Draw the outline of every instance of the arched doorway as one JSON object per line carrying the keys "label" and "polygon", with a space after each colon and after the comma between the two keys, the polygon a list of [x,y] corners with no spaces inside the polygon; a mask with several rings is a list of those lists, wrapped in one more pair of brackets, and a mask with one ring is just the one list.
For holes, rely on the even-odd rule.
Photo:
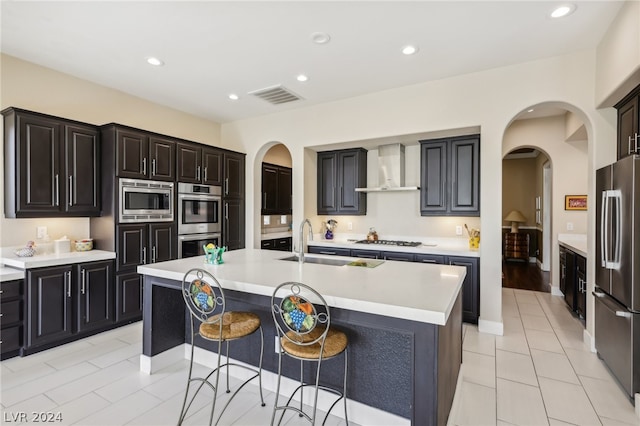
{"label": "arched doorway", "polygon": [[[254,202],[255,210],[252,215],[254,219],[254,248],[264,248],[264,241],[283,238],[290,238],[292,218],[292,156],[290,151],[282,142],[268,142],[259,151],[254,164]],[[280,245],[281,248],[290,250],[289,246]]]}

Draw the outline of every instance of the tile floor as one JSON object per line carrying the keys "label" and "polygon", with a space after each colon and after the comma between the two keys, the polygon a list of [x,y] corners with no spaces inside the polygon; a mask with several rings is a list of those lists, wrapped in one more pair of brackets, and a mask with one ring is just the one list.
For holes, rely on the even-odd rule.
{"label": "tile floor", "polygon": [[604,365],[583,341],[583,327],[579,320],[572,316],[562,298],[546,293],[503,288],[503,308],[504,336],[496,336],[479,333],[476,327],[464,325],[462,380],[457,390],[449,421],[451,425],[640,425],[640,420],[635,414],[634,407],[615,382]]}
{"label": "tile floor", "polygon": [[[604,366],[582,341],[583,325],[568,312],[562,299],[549,294],[521,290],[503,289],[504,337],[478,333],[477,327],[465,326],[462,376],[449,420],[450,425],[640,425],[633,406],[615,383]],[[54,424],[72,425],[175,425],[182,401],[187,362],[181,361],[151,376],[138,372],[138,358],[141,348],[141,324],[137,323],[24,358],[14,358],[0,363],[2,424],[16,423],[10,416],[22,412],[61,412],[63,420]],[[274,394],[265,392],[266,408],[258,405],[257,386],[250,386],[239,393],[220,421],[220,425],[263,425],[269,423]],[[196,399],[194,410],[184,424],[199,425],[208,423],[208,395],[204,394]],[[296,415],[288,415],[283,424],[292,425],[305,424]],[[331,415],[328,425],[343,425],[343,421]],[[223,403],[227,396],[223,393],[219,398]]]}

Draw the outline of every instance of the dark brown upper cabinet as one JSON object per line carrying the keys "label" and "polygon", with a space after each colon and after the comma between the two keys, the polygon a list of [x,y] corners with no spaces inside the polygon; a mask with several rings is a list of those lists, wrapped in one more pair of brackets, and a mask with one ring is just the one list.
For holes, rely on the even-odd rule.
{"label": "dark brown upper cabinet", "polygon": [[366,215],[366,193],[354,191],[357,187],[366,187],[367,159],[367,150],[360,148],[343,150],[318,152],[317,163],[317,215]]}
{"label": "dark brown upper cabinet", "polygon": [[480,135],[472,135],[459,137],[421,141],[421,216],[480,216]]}
{"label": "dark brown upper cabinet", "polygon": [[245,154],[225,151],[223,157],[224,166],[223,181],[223,198],[244,198],[245,194]]}
{"label": "dark brown upper cabinet", "polygon": [[640,85],[630,93],[620,102],[615,106],[617,110],[617,160],[636,153],[640,151],[639,119],[640,113],[639,107]]}
{"label": "dark brown upper cabinet", "polygon": [[108,133],[107,139],[116,141],[116,177],[142,179],[149,179],[163,181],[175,181],[176,141],[148,132],[115,124],[103,125],[103,134]]}
{"label": "dark brown upper cabinet", "polygon": [[15,108],[9,108],[3,111],[5,138],[4,146],[5,178],[5,216],[11,218],[80,216],[100,216],[100,205],[101,169],[99,160],[100,140],[97,126]]}
{"label": "dark brown upper cabinet", "polygon": [[193,143],[179,143],[177,146],[177,179],[179,182],[192,183],[200,183],[208,185],[222,185],[223,181],[222,172],[222,164],[223,154],[222,150]]}
{"label": "dark brown upper cabinet", "polygon": [[292,210],[292,202],[291,198],[292,190],[292,168],[266,163],[262,163],[262,201],[261,214],[265,215],[276,214],[283,214],[281,215],[291,214]]}

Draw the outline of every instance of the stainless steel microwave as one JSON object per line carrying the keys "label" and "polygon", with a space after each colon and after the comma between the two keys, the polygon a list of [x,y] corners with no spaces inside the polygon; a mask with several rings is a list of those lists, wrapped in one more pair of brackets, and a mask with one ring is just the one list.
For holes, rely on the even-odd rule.
{"label": "stainless steel microwave", "polygon": [[144,222],[165,222],[174,220],[174,183],[170,182],[163,182],[147,180],[129,179],[120,178],[119,183],[119,223]]}

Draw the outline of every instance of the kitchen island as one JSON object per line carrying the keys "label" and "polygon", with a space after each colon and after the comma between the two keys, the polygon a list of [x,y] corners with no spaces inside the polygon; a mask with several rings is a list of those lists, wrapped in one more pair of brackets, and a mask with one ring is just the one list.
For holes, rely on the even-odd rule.
{"label": "kitchen island", "polygon": [[[188,318],[179,289],[185,273],[193,267],[205,267],[220,281],[227,298],[227,309],[255,311],[261,318],[265,335],[264,377],[278,370],[274,341],[275,332],[270,309],[270,297],[277,284],[288,281],[297,281],[312,286],[322,294],[331,308],[333,324],[346,332],[349,338],[349,366],[348,391],[350,418],[359,424],[445,424],[451,407],[462,356],[462,325],[461,288],[466,272],[465,268],[447,265],[410,264],[385,260],[374,267],[342,266],[315,263],[280,260],[292,254],[263,250],[245,249],[225,253],[223,265],[204,265],[203,256],[140,266],[137,271],[144,276],[143,339],[142,370],[151,373],[185,355],[184,345],[188,340]],[[255,365],[259,356],[254,341],[234,342],[231,355],[234,359]],[[322,370],[327,384],[336,386],[341,382],[342,371],[329,361]],[[293,363],[288,363],[291,368],[284,371],[285,376],[295,378],[298,370]],[[197,346],[213,351],[215,347],[197,339]],[[306,257],[340,259],[335,256],[313,256]],[[268,389],[272,381],[267,378],[264,382]],[[341,417],[340,409],[333,413]]]}

